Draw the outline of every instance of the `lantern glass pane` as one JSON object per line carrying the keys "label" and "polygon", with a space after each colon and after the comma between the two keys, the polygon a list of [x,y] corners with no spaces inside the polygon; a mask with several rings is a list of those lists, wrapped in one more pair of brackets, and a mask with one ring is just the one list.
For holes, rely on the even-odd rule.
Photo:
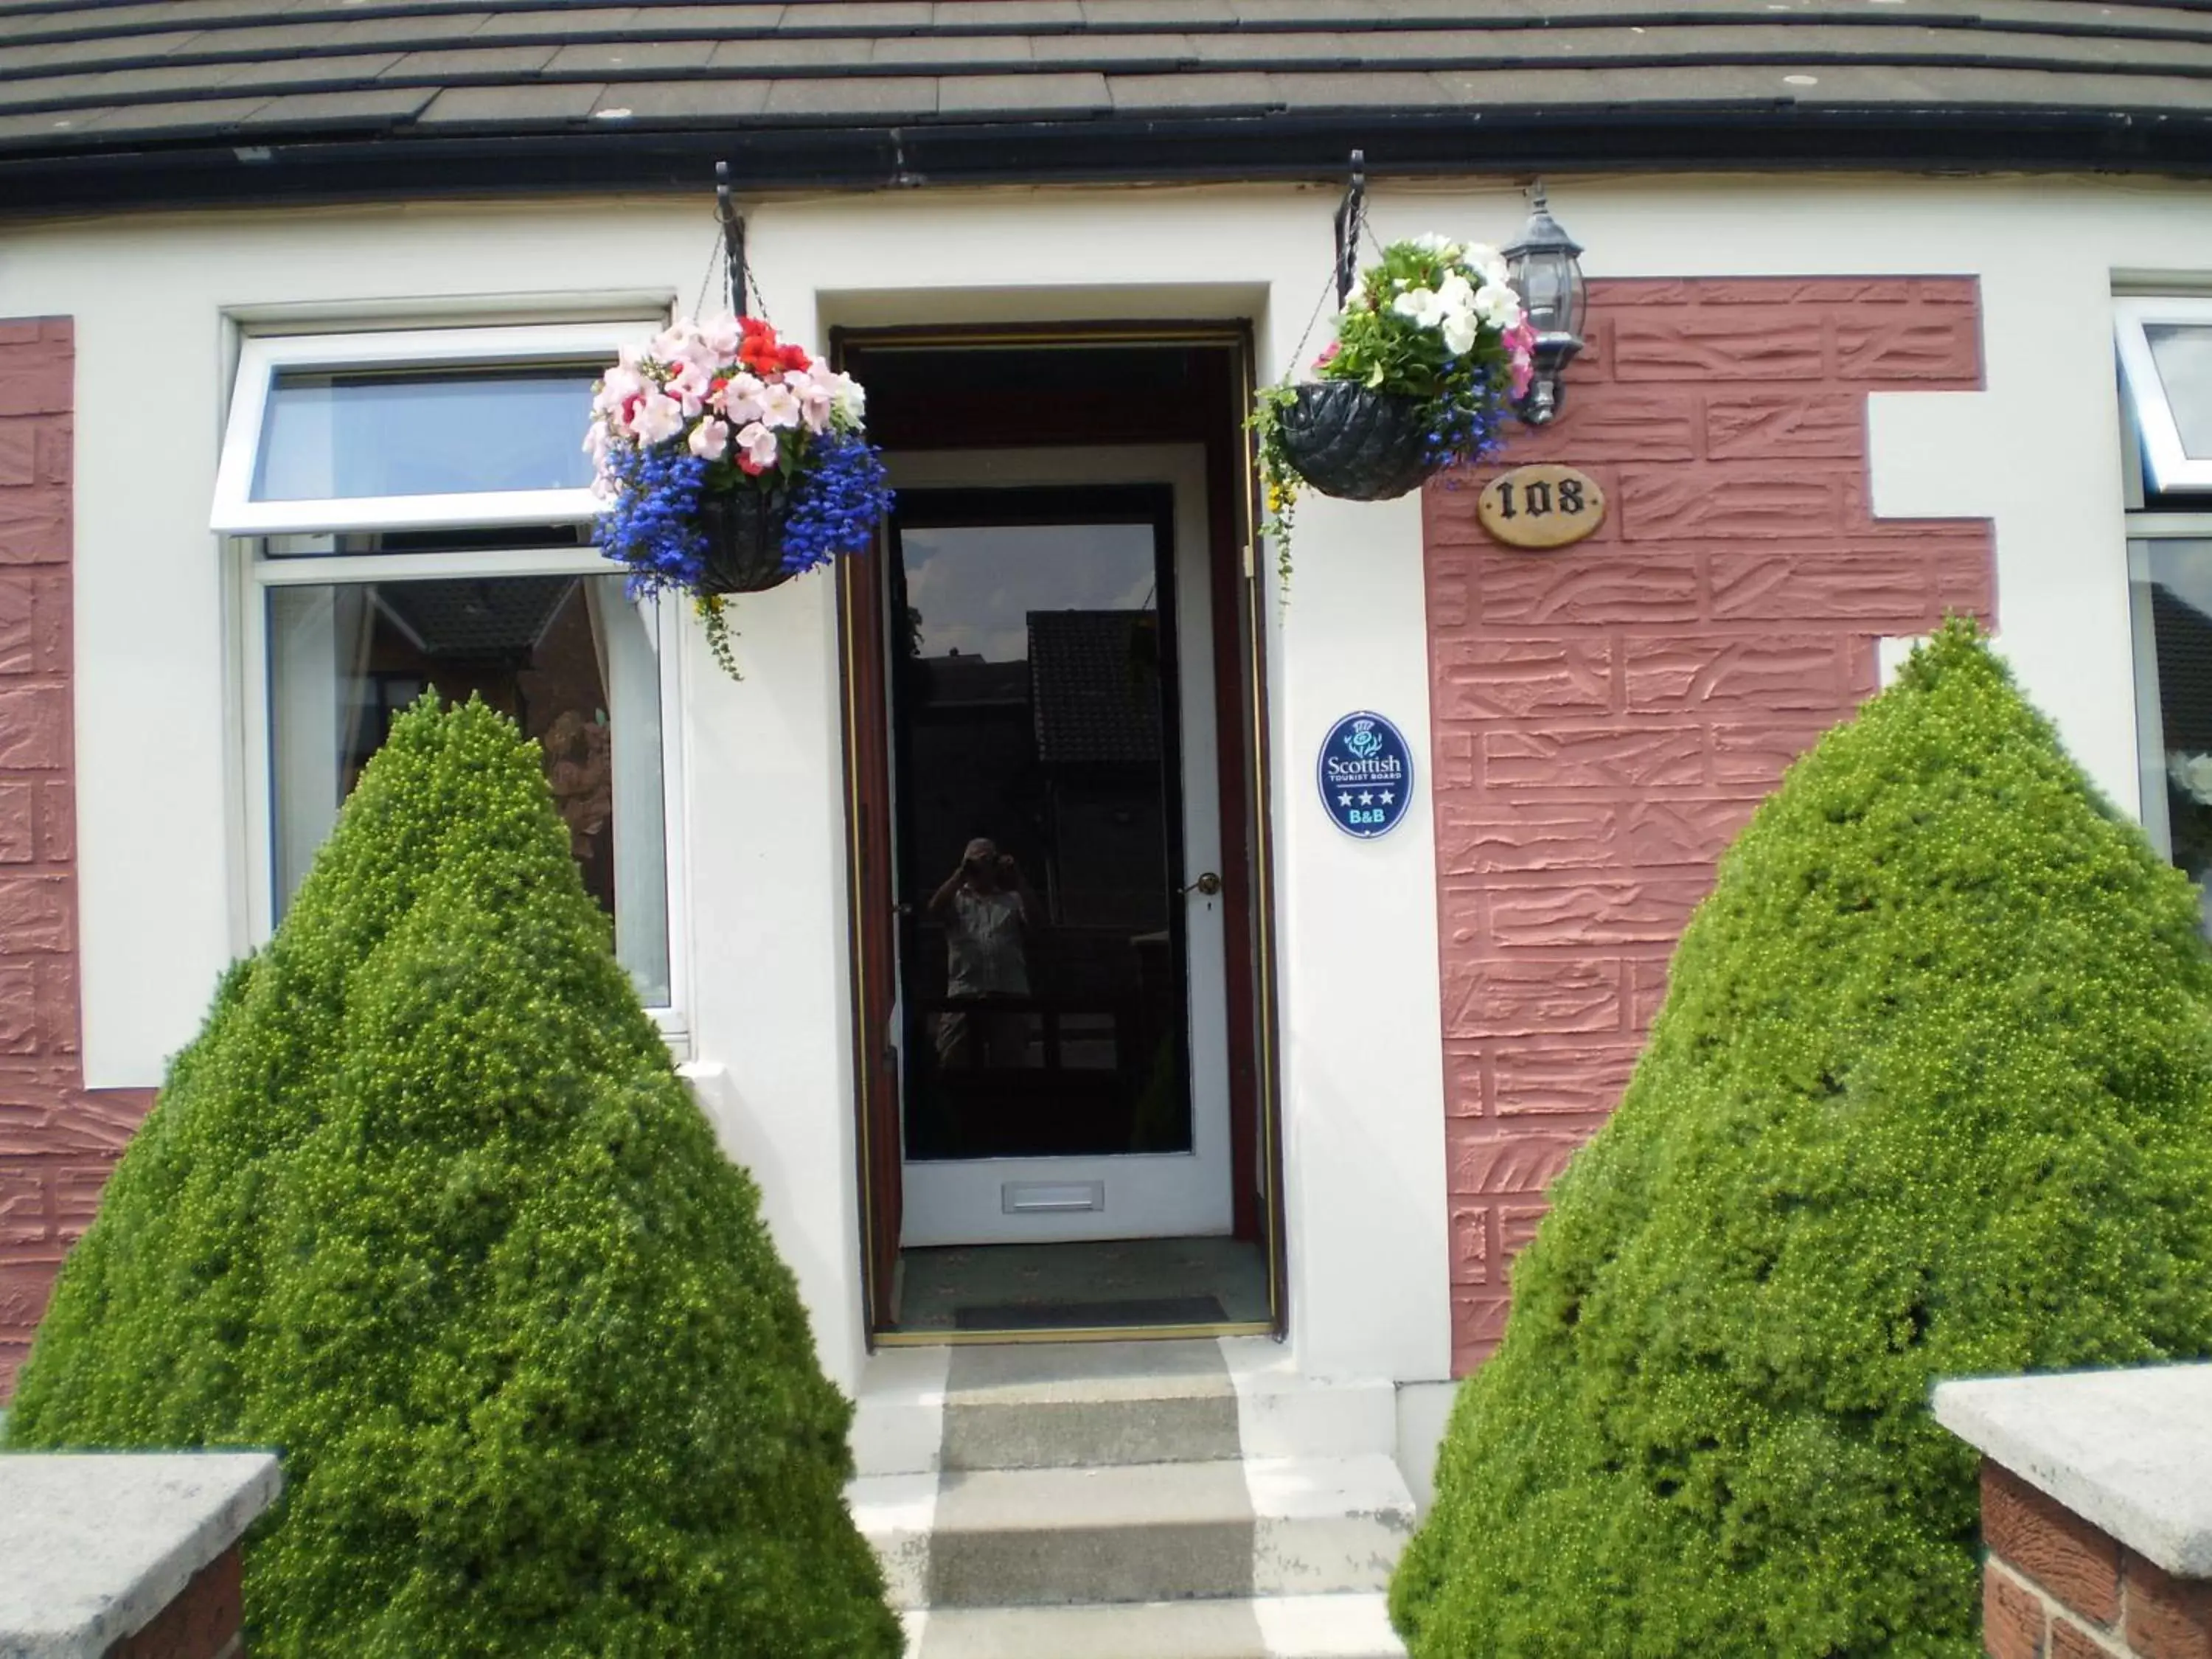
{"label": "lantern glass pane", "polygon": [[1532,326],[1540,334],[1571,331],[1575,309],[1572,291],[1572,259],[1555,252],[1538,250],[1523,256],[1515,273]]}

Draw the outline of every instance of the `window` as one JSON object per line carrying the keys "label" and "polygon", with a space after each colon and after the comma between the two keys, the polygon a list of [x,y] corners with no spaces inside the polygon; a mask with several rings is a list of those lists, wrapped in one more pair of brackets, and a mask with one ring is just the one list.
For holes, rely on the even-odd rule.
{"label": "window", "polygon": [[255,918],[264,930],[278,921],[395,714],[429,690],[450,701],[477,696],[510,715],[544,749],[548,781],[586,888],[612,918],[617,952],[646,1001],[674,1026],[676,952],[671,949],[670,781],[664,704],[674,684],[659,605],[629,600],[624,582],[589,544],[591,462],[580,447],[597,371],[639,328],[465,330],[246,341],[216,494],[214,528],[245,538],[252,800],[268,875]]}
{"label": "window", "polygon": [[2212,299],[2142,298],[2115,301],[2117,342],[2128,404],[2140,441],[2146,483],[2151,494],[2212,489]]}
{"label": "window", "polygon": [[580,447],[596,374],[637,331],[629,327],[464,330],[247,339],[244,343],[216,488],[213,528],[233,535],[586,522],[594,512],[590,461]]}

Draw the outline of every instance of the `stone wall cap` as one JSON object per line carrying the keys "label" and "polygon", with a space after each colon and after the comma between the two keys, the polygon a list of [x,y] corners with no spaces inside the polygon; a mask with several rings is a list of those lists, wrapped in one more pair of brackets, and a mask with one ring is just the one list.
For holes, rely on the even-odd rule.
{"label": "stone wall cap", "polygon": [[1933,1391],[1936,1420],[2005,1469],[2169,1572],[2185,1578],[2212,1578],[2212,1363],[2125,1370],[1948,1381]]}
{"label": "stone wall cap", "polygon": [[283,1484],[277,1457],[268,1452],[0,1454],[0,1659],[93,1659],[148,1624],[183,1591],[194,1576],[222,1555],[276,1499]]}

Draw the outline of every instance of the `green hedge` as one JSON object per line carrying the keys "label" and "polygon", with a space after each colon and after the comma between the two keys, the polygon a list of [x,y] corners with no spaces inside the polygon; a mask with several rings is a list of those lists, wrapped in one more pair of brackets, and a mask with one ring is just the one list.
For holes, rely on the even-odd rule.
{"label": "green hedge", "polygon": [[1462,1390],[1440,1459],[1437,1506],[1399,1569],[1392,1611],[1416,1659],[1503,1656],[1702,1659],[1978,1654],[1976,1455],[1932,1423],[1925,1401],[1938,1376],[2163,1361],[2212,1352],[2212,984],[2194,890],[2099,799],[1966,624],[1953,623],[1917,654],[1898,684],[1802,759],[1742,835],[1677,951],[1667,1001],[1620,1109],[1553,1188],[1553,1210],[1516,1267],[1513,1310],[1500,1352]]}
{"label": "green hedge", "polygon": [[441,713],[429,698],[397,721],[270,946],[229,973],[75,1251],[22,1376],[8,1434],[11,1448],[273,1444],[283,1452],[288,1495],[249,1547],[245,1583],[251,1646],[260,1656],[896,1656],[900,1640],[873,1559],[842,1504],[850,1407],[821,1374],[793,1278],[774,1253],[750,1178],[724,1158],[611,951],[607,921],[580,887],[532,744],[480,704]]}

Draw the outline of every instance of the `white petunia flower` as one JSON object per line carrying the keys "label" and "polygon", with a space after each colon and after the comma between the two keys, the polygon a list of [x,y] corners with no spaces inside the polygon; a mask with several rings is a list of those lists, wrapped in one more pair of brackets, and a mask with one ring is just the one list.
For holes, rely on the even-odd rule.
{"label": "white petunia flower", "polygon": [[826,430],[830,423],[834,406],[833,390],[810,372],[793,370],[783,374],[783,381],[798,401],[803,421],[810,433],[817,434]]}
{"label": "white petunia flower", "polygon": [[1462,356],[1474,349],[1480,334],[1480,328],[1473,312],[1458,311],[1448,313],[1442,323],[1442,333],[1447,349],[1455,356]]}
{"label": "white petunia flower", "polygon": [[1412,288],[1392,300],[1392,312],[1407,319],[1419,327],[1431,328],[1437,326],[1445,313],[1445,307],[1437,292],[1425,288]]}
{"label": "white petunia flower", "polygon": [[1476,291],[1464,276],[1455,271],[1446,276],[1437,289],[1437,295],[1447,316],[1467,313],[1474,309]]}
{"label": "white petunia flower", "polygon": [[769,427],[781,429],[797,427],[801,422],[800,403],[787,386],[778,382],[764,385],[758,397],[760,421]]}
{"label": "white petunia flower", "polygon": [[1462,251],[1461,262],[1478,274],[1485,285],[1507,284],[1510,281],[1510,266],[1503,255],[1494,248],[1484,244],[1470,243]]}
{"label": "white petunia flower", "polygon": [[721,391],[719,406],[732,426],[744,427],[757,421],[761,418],[760,394],[763,388],[763,381],[752,374],[742,373],[729,378]]}
{"label": "white petunia flower", "polygon": [[1522,313],[1519,297],[1510,287],[1502,283],[1492,283],[1483,287],[1474,296],[1474,311],[1485,325],[1501,332],[1512,329],[1521,319]]}
{"label": "white petunia flower", "polygon": [[847,426],[858,426],[864,417],[866,403],[865,389],[849,375],[839,373],[830,376],[830,386],[836,417]]}

